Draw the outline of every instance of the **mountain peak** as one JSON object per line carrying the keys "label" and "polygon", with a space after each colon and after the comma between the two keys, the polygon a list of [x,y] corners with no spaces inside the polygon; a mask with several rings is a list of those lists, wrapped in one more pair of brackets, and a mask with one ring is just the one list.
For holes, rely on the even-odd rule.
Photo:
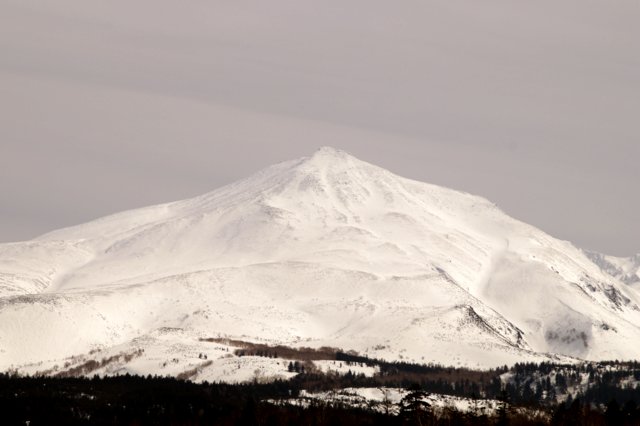
{"label": "mountain peak", "polygon": [[286,186],[295,190],[293,191],[313,192],[324,196],[331,194],[331,199],[349,203],[359,200],[361,202],[370,198],[373,194],[391,191],[391,187],[396,187],[396,180],[391,173],[380,167],[361,160],[342,150],[331,147],[323,146],[309,157],[305,157],[294,167],[294,174],[287,176]]}
{"label": "mountain peak", "polygon": [[343,163],[351,163],[360,161],[345,151],[329,146],[323,146],[314,152],[311,156],[306,158],[305,164],[312,164],[323,169]]}
{"label": "mountain peak", "polygon": [[313,155],[313,157],[340,157],[338,158],[350,157],[350,155],[345,151],[334,147],[328,146],[322,146],[317,149]]}
{"label": "mountain peak", "polygon": [[383,169],[358,159],[345,151],[335,148],[327,146],[323,146],[314,152],[312,155],[302,158],[296,162],[294,167],[295,177],[288,177],[289,183],[295,183],[301,179],[307,182],[312,180],[323,186],[327,185],[332,186],[338,185],[340,186],[353,184],[363,180],[373,179],[375,175],[378,175]]}

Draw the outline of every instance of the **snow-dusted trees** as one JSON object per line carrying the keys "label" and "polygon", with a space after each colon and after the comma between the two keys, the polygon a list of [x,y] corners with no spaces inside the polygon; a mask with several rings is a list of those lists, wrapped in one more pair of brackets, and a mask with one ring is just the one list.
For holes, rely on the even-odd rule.
{"label": "snow-dusted trees", "polygon": [[417,384],[416,384],[409,387],[409,393],[403,397],[400,403],[400,414],[402,418],[412,424],[421,426],[427,424],[428,420],[431,416],[430,405],[426,400],[428,394]]}

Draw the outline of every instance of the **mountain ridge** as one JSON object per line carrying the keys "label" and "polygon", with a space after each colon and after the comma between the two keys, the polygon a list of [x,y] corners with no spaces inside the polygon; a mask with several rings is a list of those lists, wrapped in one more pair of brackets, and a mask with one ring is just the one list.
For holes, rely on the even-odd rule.
{"label": "mountain ridge", "polygon": [[627,284],[631,285],[640,286],[640,254],[628,257],[622,257],[612,256],[585,250],[585,254],[595,263],[601,267],[605,271],[614,277]]}

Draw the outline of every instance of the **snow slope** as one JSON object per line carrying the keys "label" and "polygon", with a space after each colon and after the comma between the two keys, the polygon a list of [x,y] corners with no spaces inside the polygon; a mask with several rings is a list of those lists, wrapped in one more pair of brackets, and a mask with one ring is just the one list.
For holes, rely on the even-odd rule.
{"label": "snow slope", "polygon": [[[281,401],[273,401],[274,403],[300,405],[307,405],[312,401],[321,401],[327,404],[332,405],[356,407],[366,409],[372,409],[379,412],[399,414],[399,406],[402,400],[409,392],[405,389],[391,388],[346,388],[338,391],[314,392],[301,392],[299,398]],[[488,399],[480,400],[474,400],[467,398],[431,393],[423,399],[434,411],[438,412],[447,409],[454,409],[465,413],[474,412],[492,415],[499,409],[501,401]]]}
{"label": "snow slope", "polygon": [[601,267],[604,271],[617,278],[621,281],[636,288],[640,288],[640,254],[626,258],[605,255],[598,253],[585,251],[585,254],[595,263]]}
{"label": "snow slope", "polygon": [[[486,367],[526,360],[572,357],[586,359],[631,359],[640,357],[640,326],[639,294],[603,270],[578,248],[505,215],[493,204],[480,197],[403,178],[327,146],[311,156],[271,166],[243,180],[195,198],[121,213],[50,233],[29,242],[0,245],[0,369],[51,365],[73,356],[90,356],[89,351],[137,351],[168,339],[162,330],[178,330],[181,341],[190,340],[190,350],[171,349],[183,356],[201,346],[199,339],[216,336],[290,345],[343,347],[380,358]],[[216,374],[203,372],[203,377],[216,378]]]}

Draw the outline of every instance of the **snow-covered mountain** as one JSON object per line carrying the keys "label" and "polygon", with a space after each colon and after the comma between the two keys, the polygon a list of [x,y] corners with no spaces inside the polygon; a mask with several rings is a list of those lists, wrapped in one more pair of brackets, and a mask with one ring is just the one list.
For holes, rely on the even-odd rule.
{"label": "snow-covered mountain", "polygon": [[589,251],[585,251],[585,253],[589,258],[606,272],[611,275],[617,278],[621,281],[632,286],[640,287],[640,254],[636,254],[635,256],[625,258],[606,255]]}
{"label": "snow-covered mountain", "polygon": [[[29,242],[0,245],[0,369],[14,368],[38,372],[57,364],[72,363],[80,356],[98,359],[136,353],[119,364],[119,371],[177,374],[181,371],[167,366],[167,361],[213,349],[202,342],[209,337],[313,347],[330,346],[383,358],[486,367],[519,361],[569,357],[588,359],[640,359],[640,293],[605,271],[580,249],[510,217],[484,198],[406,179],[332,148],[322,148],[311,156],[270,166],[248,178],[196,198],[125,212],[47,234]],[[222,378],[222,370],[214,370],[207,379]]]}

